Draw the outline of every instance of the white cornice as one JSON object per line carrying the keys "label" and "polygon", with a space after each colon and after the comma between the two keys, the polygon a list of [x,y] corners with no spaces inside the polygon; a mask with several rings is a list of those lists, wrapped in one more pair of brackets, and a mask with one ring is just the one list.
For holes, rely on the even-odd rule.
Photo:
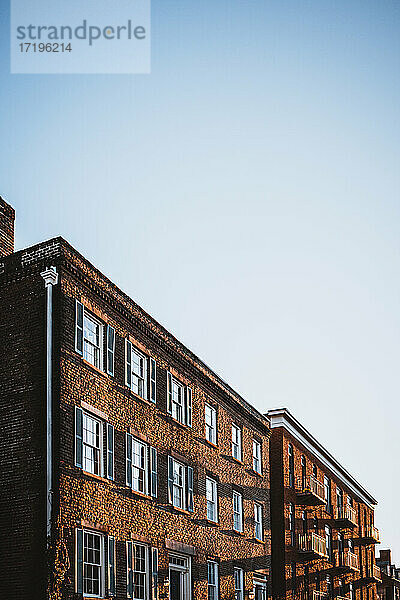
{"label": "white cornice", "polygon": [[270,425],[271,429],[281,427],[285,429],[296,439],[339,479],[363,502],[372,509],[378,503],[340,464],[292,415],[287,409],[277,409],[268,411],[267,416],[270,420]]}

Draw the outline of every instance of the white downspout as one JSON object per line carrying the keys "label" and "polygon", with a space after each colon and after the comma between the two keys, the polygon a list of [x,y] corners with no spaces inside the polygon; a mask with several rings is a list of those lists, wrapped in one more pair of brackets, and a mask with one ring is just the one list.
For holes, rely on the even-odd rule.
{"label": "white downspout", "polygon": [[55,267],[51,267],[40,273],[45,282],[45,286],[47,290],[47,324],[46,329],[47,333],[46,338],[46,407],[47,423],[46,427],[47,437],[47,469],[46,482],[47,486],[46,490],[47,506],[47,546],[50,542],[52,514],[52,495],[53,491],[52,472],[52,386],[52,300],[52,287],[58,283],[58,274]]}

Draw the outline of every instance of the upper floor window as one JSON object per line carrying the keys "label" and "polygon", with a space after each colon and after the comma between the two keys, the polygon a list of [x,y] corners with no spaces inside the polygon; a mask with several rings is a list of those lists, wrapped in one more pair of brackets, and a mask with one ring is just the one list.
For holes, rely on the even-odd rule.
{"label": "upper floor window", "polygon": [[253,439],[253,469],[256,473],[261,474],[262,472],[262,463],[261,454],[262,448],[261,443],[259,440]]}
{"label": "upper floor window", "polygon": [[[76,556],[75,571],[76,575],[75,590],[78,594],[82,594],[87,597],[102,598],[106,592],[109,595],[115,595],[115,540],[112,536],[107,537],[103,534],[93,531],[82,529],[76,529]],[[106,568],[108,573],[106,588]]]}
{"label": "upper floor window", "polygon": [[234,567],[234,573],[235,595],[235,600],[244,600],[244,576],[243,569]]}
{"label": "upper floor window", "polygon": [[154,403],[156,400],[156,363],[154,359],[148,357],[141,352],[128,340],[126,340],[126,385],[138,396],[144,399],[149,399]]}
{"label": "upper floor window", "polygon": [[157,452],[155,448],[127,433],[126,436],[126,479],[127,485],[135,491],[154,497],[157,497]]}
{"label": "upper floor window", "polygon": [[242,494],[235,490],[233,492],[233,529],[238,532],[243,532],[243,509]]}
{"label": "upper floor window", "polygon": [[219,592],[218,569],[218,563],[212,561],[208,561],[207,565],[208,585],[208,600],[219,600]]}
{"label": "upper floor window", "polygon": [[316,465],[314,463],[312,469],[313,473],[313,477],[316,479],[318,479],[318,470]]}
{"label": "upper floor window", "polygon": [[82,302],[76,301],[75,340],[75,348],[78,353],[82,355],[85,360],[97,368],[103,369],[103,324],[83,306]]}
{"label": "upper floor window", "polygon": [[294,470],[294,452],[293,445],[289,443],[288,448],[288,458],[289,478],[289,486],[293,488],[295,483]]}
{"label": "upper floor window", "polygon": [[295,538],[295,507],[293,503],[289,503],[289,525],[290,539],[290,543],[293,547],[294,546],[296,541]]}
{"label": "upper floor window", "polygon": [[332,562],[332,530],[330,526],[326,524],[325,529],[326,549],[328,556],[329,561]]}
{"label": "upper floor window", "polygon": [[207,518],[209,521],[216,522],[218,521],[218,511],[217,482],[213,479],[206,477],[206,489],[207,511]]}
{"label": "upper floor window", "polygon": [[207,441],[215,445],[217,442],[217,416],[216,409],[208,404],[205,404],[205,423],[206,437]]}
{"label": "upper floor window", "polygon": [[324,476],[324,492],[325,506],[325,510],[329,513],[331,513],[332,508],[331,493],[331,480],[326,476]]}
{"label": "upper floor window", "polygon": [[307,486],[307,474],[306,459],[304,455],[302,455],[301,458],[301,463],[302,483],[302,490],[305,490]]}
{"label": "upper floor window", "polygon": [[168,458],[168,495],[169,503],[173,505],[174,507],[192,512],[193,510],[193,468],[185,465],[179,461],[170,456]]}
{"label": "upper floor window", "polygon": [[255,526],[254,531],[255,539],[260,540],[258,541],[263,541],[263,512],[262,505],[256,502],[254,504],[254,518]]}
{"label": "upper floor window", "polygon": [[167,412],[177,421],[190,427],[192,426],[192,391],[190,387],[185,386],[168,372],[167,375]]}
{"label": "upper floor window", "polygon": [[242,459],[242,432],[240,428],[236,425],[232,423],[232,455],[236,460],[241,461]]}
{"label": "upper floor window", "polygon": [[[94,475],[101,476],[106,475],[109,479],[113,479],[114,475],[114,429],[112,425],[104,423],[100,418],[83,410],[79,407],[75,407],[75,465],[81,468],[85,471]],[[106,436],[106,449],[103,448],[103,440]]]}

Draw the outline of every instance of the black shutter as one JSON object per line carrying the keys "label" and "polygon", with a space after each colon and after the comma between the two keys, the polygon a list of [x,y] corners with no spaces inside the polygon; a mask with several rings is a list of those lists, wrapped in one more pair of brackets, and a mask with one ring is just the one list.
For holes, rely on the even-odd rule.
{"label": "black shutter", "polygon": [[133,598],[133,544],[130,540],[127,543],[127,594],[129,598]]}
{"label": "black shutter", "polygon": [[76,529],[76,593],[83,594],[83,529]]}
{"label": "black shutter", "polygon": [[192,391],[190,387],[186,386],[185,391],[185,422],[187,426],[192,427]]}
{"label": "black shutter", "polygon": [[111,535],[108,539],[108,583],[109,595],[114,596],[116,592],[115,579],[115,539]]}
{"label": "black shutter", "polygon": [[75,407],[75,466],[82,468],[83,466],[83,411],[79,407]]}
{"label": "black shutter", "polygon": [[156,401],[156,362],[154,359],[150,358],[150,392],[149,396],[151,401],[155,403]]}
{"label": "black shutter", "polygon": [[152,587],[152,600],[157,600],[158,596],[158,548],[150,548],[151,560]]}
{"label": "black shutter", "polygon": [[76,307],[75,324],[76,322],[75,331],[75,348],[78,353],[82,355],[83,353],[83,307],[82,303],[76,300]]}
{"label": "black shutter", "polygon": [[150,455],[150,495],[155,498],[157,497],[157,450],[153,447],[149,447]]}
{"label": "black shutter", "polygon": [[172,415],[172,376],[170,372],[167,372],[167,412]]}
{"label": "black shutter", "polygon": [[132,378],[132,345],[130,341],[126,339],[126,384],[131,390]]}
{"label": "black shutter", "polygon": [[115,342],[115,332],[114,328],[108,325],[107,328],[107,373],[112,376],[114,375],[114,364]]}

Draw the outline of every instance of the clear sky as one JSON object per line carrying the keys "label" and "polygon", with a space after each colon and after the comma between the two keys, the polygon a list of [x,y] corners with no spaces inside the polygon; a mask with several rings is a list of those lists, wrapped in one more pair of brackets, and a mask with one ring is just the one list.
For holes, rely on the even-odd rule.
{"label": "clear sky", "polygon": [[400,282],[399,278],[400,10],[399,1],[244,0],[152,0],[152,74],[135,76],[9,75],[7,1],[0,2],[1,34],[0,79],[0,192],[17,210],[16,244],[19,248],[59,234],[64,236],[261,411],[285,406],[380,500],[375,519],[384,539],[381,547],[391,546],[400,565],[399,474],[400,432]]}

